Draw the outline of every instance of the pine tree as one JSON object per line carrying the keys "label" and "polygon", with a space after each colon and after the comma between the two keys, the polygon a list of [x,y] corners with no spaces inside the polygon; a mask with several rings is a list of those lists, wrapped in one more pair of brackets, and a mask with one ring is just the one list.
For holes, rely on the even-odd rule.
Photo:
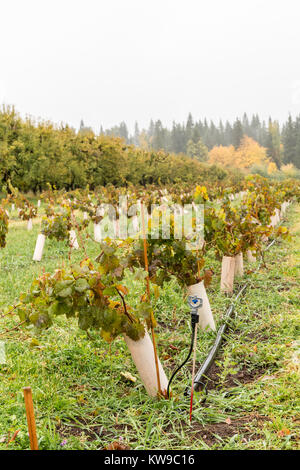
{"label": "pine tree", "polygon": [[154,133],[154,121],[151,119],[148,130],[148,137],[151,138],[153,137]]}
{"label": "pine tree", "polygon": [[232,145],[233,138],[232,136],[233,130],[231,125],[228,120],[227,122],[226,120],[225,128],[225,132],[224,137],[225,141],[224,145],[228,146],[231,145]]}
{"label": "pine tree", "polygon": [[187,148],[187,155],[200,161],[207,161],[208,157],[208,149],[202,141],[200,138],[196,144],[192,139],[188,141]]}
{"label": "pine tree", "polygon": [[279,125],[277,121],[272,122],[272,118],[269,118],[268,136],[267,143],[267,154],[270,159],[276,164],[277,168],[280,168],[282,163],[282,154],[283,150],[281,144],[281,139],[280,134]]}
{"label": "pine tree", "polygon": [[295,149],[291,163],[293,163],[295,166],[296,167],[300,169],[300,117],[299,115],[296,119],[295,126],[295,131],[296,129],[295,136],[296,143],[295,145]]}
{"label": "pine tree", "polygon": [[164,129],[160,120],[159,120],[155,122],[154,129],[153,139],[152,140],[151,145],[153,149],[158,150],[164,149],[165,143],[165,134]]}
{"label": "pine tree", "polygon": [[189,113],[187,120],[187,121],[185,129],[185,142],[187,146],[188,141],[191,140],[194,126],[194,123],[193,118],[191,113]]}
{"label": "pine tree", "polygon": [[237,118],[234,124],[232,134],[232,143],[236,150],[237,149],[238,149],[240,145],[244,135],[243,128],[241,121]]}
{"label": "pine tree", "polygon": [[294,162],[295,152],[296,154],[297,132],[297,128],[296,123],[293,122],[291,115],[290,114],[287,122],[283,129],[282,133],[282,137],[284,148],[284,162],[285,164],[292,163]]}
{"label": "pine tree", "polygon": [[244,113],[243,116],[242,122],[243,130],[244,134],[250,137],[253,137],[250,135],[251,131],[248,117],[246,113]]}
{"label": "pine tree", "polygon": [[127,143],[128,141],[129,135],[126,123],[123,121],[122,121],[119,126],[119,137],[123,138]]}
{"label": "pine tree", "polygon": [[219,123],[219,129],[218,127],[219,135],[219,145],[225,146],[223,145],[225,145],[225,131],[224,126],[222,120],[220,120]]}
{"label": "pine tree", "polygon": [[185,151],[185,132],[183,128],[180,124],[173,122],[173,125],[170,138],[171,142],[171,147],[172,151],[176,153],[180,153]]}
{"label": "pine tree", "polygon": [[134,129],[133,144],[136,146],[140,145],[139,144],[139,140],[140,134],[139,127],[137,122],[136,120]]}

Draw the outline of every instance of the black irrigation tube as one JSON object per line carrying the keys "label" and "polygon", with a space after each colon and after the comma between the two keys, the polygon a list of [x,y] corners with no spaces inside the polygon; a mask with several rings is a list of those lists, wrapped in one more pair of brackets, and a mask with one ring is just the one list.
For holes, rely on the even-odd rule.
{"label": "black irrigation tube", "polygon": [[[234,308],[235,304],[245,291],[249,285],[251,281],[247,281],[241,288],[233,301],[227,310],[225,316],[225,320],[219,329],[213,346],[209,352],[205,360],[198,371],[195,376],[194,385],[194,389],[195,391],[199,390],[201,385],[205,386],[204,382],[206,378],[206,374],[214,361],[222,341],[223,337],[228,325],[229,320],[234,312]],[[263,250],[264,252],[271,248],[275,244],[276,240],[275,238],[267,247]],[[255,272],[259,270],[263,262],[261,261]]]}

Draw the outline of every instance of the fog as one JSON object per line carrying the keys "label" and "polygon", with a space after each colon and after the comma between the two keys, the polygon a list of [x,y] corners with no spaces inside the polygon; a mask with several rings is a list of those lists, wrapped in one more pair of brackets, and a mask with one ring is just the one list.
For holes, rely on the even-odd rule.
{"label": "fog", "polygon": [[209,2],[200,0],[84,0],[42,0],[12,0],[1,3],[0,54],[0,102],[15,105],[22,115],[28,114],[45,119],[67,122],[77,128],[81,119],[98,132],[101,124],[106,128],[125,120],[132,130],[135,120],[142,126],[147,126],[150,119],[160,119],[168,126],[173,120],[184,121],[190,111],[196,119],[233,119],[245,111],[249,114],[258,113],[265,120],[270,114],[274,119],[285,120],[290,112],[297,115],[300,111],[300,76],[298,27],[300,4],[294,0],[242,0],[213,0]]}

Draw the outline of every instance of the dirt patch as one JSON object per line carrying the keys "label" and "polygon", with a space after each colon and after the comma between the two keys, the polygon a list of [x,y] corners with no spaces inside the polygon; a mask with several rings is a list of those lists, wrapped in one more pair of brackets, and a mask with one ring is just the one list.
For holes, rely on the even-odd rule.
{"label": "dirt patch", "polygon": [[214,362],[208,371],[205,377],[203,377],[202,381],[206,386],[206,390],[208,391],[216,388],[221,385],[220,384],[220,380],[221,368]]}
{"label": "dirt patch", "polygon": [[250,370],[245,366],[243,366],[243,368],[235,374],[228,374],[225,380],[225,386],[229,388],[236,386],[240,384],[245,384],[250,383],[256,380],[260,377],[265,374],[265,369],[263,368],[262,367]]}
{"label": "dirt patch", "polygon": [[[270,335],[269,335],[262,331],[258,330],[253,330],[245,334],[245,332],[239,329],[231,329],[231,332],[240,339],[247,340],[253,340],[256,342],[265,342],[270,340]],[[258,316],[260,315],[255,315]]]}
{"label": "dirt patch", "polygon": [[110,430],[105,429],[103,426],[91,423],[87,421],[80,417],[75,421],[71,421],[67,423],[61,423],[57,426],[56,430],[63,438],[67,438],[71,436],[82,437],[89,441],[93,441],[100,438],[116,438],[116,436],[121,435],[125,428],[131,428],[131,425],[116,425]]}
{"label": "dirt patch", "polygon": [[89,427],[86,425],[81,425],[76,422],[71,422],[69,423],[62,423],[57,427],[57,431],[63,438],[67,438],[71,436],[82,437],[89,441],[92,441],[98,438],[102,437],[106,437],[108,434],[111,435],[111,433],[109,433],[101,426],[95,426]]}
{"label": "dirt patch", "polygon": [[261,367],[250,370],[244,365],[237,373],[233,374],[228,374],[225,379],[226,380],[221,380],[221,368],[214,362],[203,380],[206,385],[206,389],[207,391],[221,387],[230,388],[237,386],[241,384],[245,384],[250,383],[256,380],[260,377],[265,374],[265,369]]}
{"label": "dirt patch", "polygon": [[222,422],[203,426],[197,423],[192,426],[192,430],[190,432],[195,438],[203,440],[210,447],[217,443],[220,443],[220,439],[225,441],[236,435],[241,435],[243,440],[247,442],[250,440],[257,440],[263,437],[260,432],[264,423],[271,420],[267,417],[258,415],[259,414],[251,414],[232,420],[228,420],[228,422]]}
{"label": "dirt patch", "polygon": [[[214,446],[216,444],[225,443],[235,435],[239,435],[242,440],[246,443],[250,441],[261,439],[263,436],[261,431],[265,423],[271,421],[270,417],[262,416],[256,413],[253,413],[234,419],[227,418],[226,421],[217,423],[209,423],[205,425],[195,422],[188,426],[187,421],[183,421],[178,424],[178,428],[184,431],[193,441],[197,439],[201,440],[210,447]],[[174,427],[170,425],[169,429],[165,430],[170,432],[171,436],[174,431]]]}
{"label": "dirt patch", "polygon": [[265,342],[270,340],[270,336],[267,335],[259,331],[254,331],[247,334],[245,338],[248,339],[254,340],[257,342]]}

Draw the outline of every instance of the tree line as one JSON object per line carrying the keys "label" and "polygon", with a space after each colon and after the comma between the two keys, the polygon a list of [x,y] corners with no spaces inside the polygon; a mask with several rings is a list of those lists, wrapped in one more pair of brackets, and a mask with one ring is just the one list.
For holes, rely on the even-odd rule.
{"label": "tree line", "polygon": [[158,184],[185,182],[215,181],[230,177],[235,178],[241,177],[238,172],[223,169],[215,165],[211,166],[181,154],[146,148],[136,147],[122,138],[102,134],[96,135],[91,129],[81,126],[79,132],[67,125],[57,126],[50,122],[36,122],[30,118],[22,119],[13,107],[3,107],[0,111],[0,182],[2,188],[9,187],[9,182],[23,192],[31,191],[38,192],[46,188],[48,183],[59,189],[64,188],[68,190],[85,187],[89,185],[91,189],[111,184],[115,186]]}
{"label": "tree line", "polygon": [[242,140],[245,135],[253,139],[263,147],[266,148],[267,156],[280,168],[282,164],[291,164],[300,169],[300,116],[293,119],[290,115],[286,123],[280,126],[278,122],[269,118],[268,122],[261,120],[257,114],[249,118],[245,112],[242,118],[237,118],[233,123],[220,121],[217,125],[212,121],[208,122],[207,119],[195,121],[190,113],[185,123],[173,123],[171,128],[165,127],[160,120],[155,121],[151,120],[148,128],[140,130],[138,123],[135,124],[134,133],[131,135],[125,122],[106,130],[101,127],[100,134],[118,136],[124,138],[126,142],[144,148],[150,148],[156,150],[163,149],[168,152],[184,153],[201,161],[207,161],[209,151],[218,146],[234,146],[235,150],[240,147]]}

